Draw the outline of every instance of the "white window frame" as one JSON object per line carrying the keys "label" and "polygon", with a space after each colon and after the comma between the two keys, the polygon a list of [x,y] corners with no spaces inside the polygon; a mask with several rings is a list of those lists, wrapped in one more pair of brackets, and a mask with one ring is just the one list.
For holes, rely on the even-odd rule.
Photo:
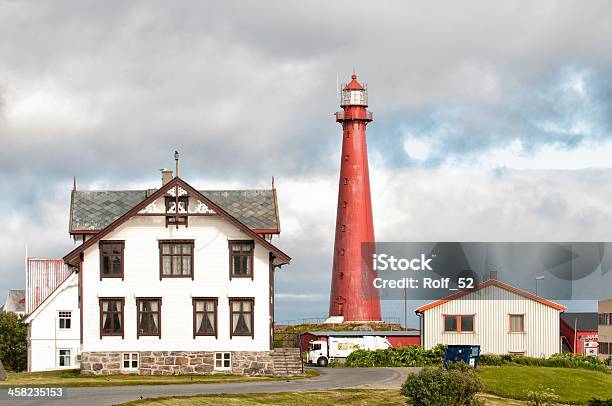
{"label": "white window frame", "polygon": [[[231,356],[231,352],[215,352],[214,359],[214,370],[221,371],[231,371],[232,367]],[[221,365],[219,368],[217,365],[217,361],[219,360],[221,361]],[[229,366],[225,366],[225,361],[229,362]],[[219,358],[217,357],[220,356]]]}
{"label": "white window frame", "polygon": [[[72,311],[67,311],[62,310],[58,311],[58,329],[61,330],[71,330],[72,328]],[[69,328],[63,327],[61,327],[61,320],[70,320],[70,326]],[[70,315],[67,317],[65,315],[66,312]],[[62,313],[64,313],[65,314],[63,316]]]}
{"label": "white window frame", "polygon": [[[121,356],[121,369],[124,370],[129,370],[134,371],[139,370],[140,366],[140,357],[138,352],[124,352]],[[128,366],[127,368],[124,364],[126,354],[128,357]],[[132,366],[134,361],[136,362],[136,367]]]}
{"label": "white window frame", "polygon": [[[67,348],[58,348],[57,351],[57,356],[56,360],[58,369],[59,368],[69,368],[73,366],[72,359],[72,353],[71,349]],[[61,362],[60,362],[62,358],[66,359],[67,357],[68,363],[67,365],[61,365]],[[66,351],[69,353],[63,354],[62,356],[61,351]]]}

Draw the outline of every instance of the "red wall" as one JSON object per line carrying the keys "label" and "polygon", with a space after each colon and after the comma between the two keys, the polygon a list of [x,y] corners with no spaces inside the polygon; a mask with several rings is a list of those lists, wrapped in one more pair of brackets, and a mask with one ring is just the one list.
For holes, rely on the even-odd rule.
{"label": "red wall", "polygon": [[583,346],[584,341],[598,341],[598,330],[578,330],[576,337],[576,347],[574,350],[574,340],[575,338],[573,326],[569,326],[568,324],[561,320],[560,327],[560,334],[566,338],[569,345],[571,351],[581,355],[585,355],[584,344]]}
{"label": "red wall", "polygon": [[387,337],[387,338],[390,343],[392,347],[415,346],[419,346],[420,344],[420,337],[418,336],[395,336],[391,337]]}

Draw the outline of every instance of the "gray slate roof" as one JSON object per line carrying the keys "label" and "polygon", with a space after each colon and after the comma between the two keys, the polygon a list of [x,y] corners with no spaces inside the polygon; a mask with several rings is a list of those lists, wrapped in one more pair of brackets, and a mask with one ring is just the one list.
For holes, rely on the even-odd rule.
{"label": "gray slate roof", "polygon": [[343,337],[376,336],[419,336],[420,334],[419,330],[397,331],[357,331],[353,330],[349,331],[338,331],[325,330],[321,331],[309,331],[302,334],[309,334],[320,337],[330,336],[333,337]]}
{"label": "gray slate roof", "polygon": [[3,307],[3,311],[8,312],[25,312],[25,290],[9,290]]}
{"label": "gray slate roof", "polygon": [[572,312],[568,313],[561,313],[560,318],[573,329],[576,321],[577,320],[576,326],[579,331],[590,330],[598,330],[598,313],[594,312]]}
{"label": "gray slate roof", "polygon": [[[70,232],[80,230],[97,231],[102,229],[127,212],[154,192],[154,190],[134,190],[132,191],[75,191],[72,195],[70,215]],[[217,190],[215,191],[199,191],[206,197],[251,229],[263,229],[278,230],[277,217],[277,209],[273,190]]]}

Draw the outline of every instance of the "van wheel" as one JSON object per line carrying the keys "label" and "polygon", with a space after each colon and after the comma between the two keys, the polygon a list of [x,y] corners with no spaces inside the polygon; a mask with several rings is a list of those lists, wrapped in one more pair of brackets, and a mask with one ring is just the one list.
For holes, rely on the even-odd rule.
{"label": "van wheel", "polygon": [[317,366],[322,367],[326,367],[328,365],[328,361],[327,358],[323,357],[319,357],[317,361]]}

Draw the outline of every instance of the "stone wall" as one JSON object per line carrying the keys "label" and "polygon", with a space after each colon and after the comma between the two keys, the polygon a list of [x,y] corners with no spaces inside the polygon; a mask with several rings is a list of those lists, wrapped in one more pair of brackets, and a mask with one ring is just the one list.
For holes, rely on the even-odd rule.
{"label": "stone wall", "polygon": [[202,351],[140,351],[140,370],[122,370],[122,352],[84,352],[81,356],[81,373],[85,375],[133,374],[150,375],[201,374],[226,373],[245,375],[295,375],[294,371],[289,373],[285,368],[281,369],[275,367],[273,352],[260,352],[238,351],[231,352],[231,371],[214,371],[214,352]]}

